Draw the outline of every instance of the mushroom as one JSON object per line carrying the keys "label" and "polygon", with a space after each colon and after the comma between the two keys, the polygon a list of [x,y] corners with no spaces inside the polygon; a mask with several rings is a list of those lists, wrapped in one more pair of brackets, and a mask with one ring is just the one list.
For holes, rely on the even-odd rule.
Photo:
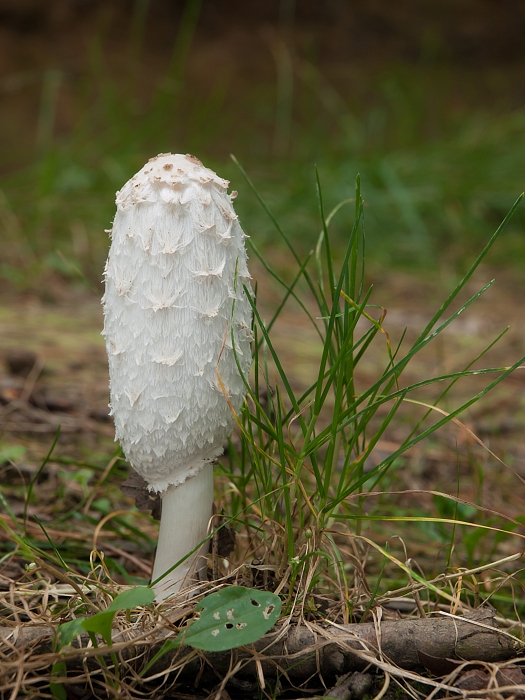
{"label": "mushroom", "polygon": [[191,155],[162,154],[149,161],[116,195],[117,211],[111,232],[112,241],[105,269],[104,327],[110,374],[110,409],[115,423],[116,437],[132,467],[146,480],[149,490],[162,494],[162,510],[159,537],[152,578],[157,600],[162,600],[205,575],[207,545],[198,546],[206,539],[213,503],[213,462],[221,454],[245,395],[245,379],[251,364],[251,306],[244,290],[250,286],[243,232],[231,203],[236,193],[227,194],[228,183]]}

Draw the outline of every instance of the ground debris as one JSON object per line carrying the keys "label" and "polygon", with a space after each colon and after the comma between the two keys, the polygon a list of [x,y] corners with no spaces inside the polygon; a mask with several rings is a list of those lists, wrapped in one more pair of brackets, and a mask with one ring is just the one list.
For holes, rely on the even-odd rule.
{"label": "ground debris", "polygon": [[[478,668],[471,668],[463,672],[454,683],[454,686],[464,691],[491,689],[497,690],[506,687],[508,690],[507,695],[511,693],[515,697],[525,697],[525,675],[520,667],[515,665],[510,665],[498,669]],[[520,688],[514,688],[511,692],[510,687],[520,686]]]}
{"label": "ground debris", "polygon": [[30,350],[24,349],[13,349],[6,354],[5,363],[9,374],[18,376],[27,377],[33,369],[39,360],[39,359],[36,353]]}
{"label": "ground debris", "polygon": [[[368,667],[402,678],[421,678],[421,682],[436,686],[436,682],[417,675],[412,669],[421,668],[418,658],[418,650],[445,657],[465,659],[487,664],[507,660],[516,655],[519,644],[496,627],[493,610],[489,607],[482,607],[463,616],[412,618],[377,623],[358,623],[346,625],[294,624],[283,621],[254,644],[224,652],[197,652],[185,646],[178,647],[156,661],[144,678],[135,681],[141,686],[163,677],[183,683],[198,678],[203,687],[217,682],[217,678],[235,676],[239,681],[263,678],[268,682],[287,682],[302,688],[322,678],[327,683],[343,677],[336,686],[339,700],[351,700],[366,692],[369,680],[363,671]],[[100,668],[101,658],[108,664],[117,654],[123,669],[128,668],[132,678],[138,679],[137,674],[174,633],[170,627],[143,626],[139,629],[115,629],[113,645],[92,649],[88,635],[77,636],[75,644],[63,652],[69,678],[77,678],[89,669],[92,674]],[[39,679],[48,676],[58,656],[53,653],[54,628],[28,624],[0,628],[0,636],[4,641],[4,662],[0,684],[9,688],[20,669],[16,659],[25,658],[28,676],[37,672]]]}
{"label": "ground debris", "polygon": [[135,471],[130,468],[129,477],[121,484],[120,488],[123,494],[134,499],[137,509],[142,512],[151,512],[152,517],[157,520],[160,520],[161,514],[161,497],[158,493],[149,491],[147,487],[147,483],[144,478]]}
{"label": "ground debris", "polygon": [[[371,690],[373,683],[373,677],[367,673],[353,672],[355,673],[348,673],[338,678],[337,682],[333,688],[328,689],[324,692],[322,697],[334,700],[361,700]],[[316,696],[313,700],[318,700],[320,696]]]}

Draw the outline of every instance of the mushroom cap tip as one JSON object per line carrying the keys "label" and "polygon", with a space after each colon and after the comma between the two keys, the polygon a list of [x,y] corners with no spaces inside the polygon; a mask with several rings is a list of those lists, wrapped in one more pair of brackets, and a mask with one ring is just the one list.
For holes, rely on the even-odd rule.
{"label": "mushroom cap tip", "polygon": [[165,186],[176,188],[192,183],[205,187],[213,186],[216,190],[225,195],[229,186],[229,181],[219,177],[214,171],[204,166],[198,158],[190,154],[181,154],[161,153],[148,161],[122,188],[116,195],[116,203],[119,207],[126,204],[133,204],[143,201],[150,201],[153,192]]}

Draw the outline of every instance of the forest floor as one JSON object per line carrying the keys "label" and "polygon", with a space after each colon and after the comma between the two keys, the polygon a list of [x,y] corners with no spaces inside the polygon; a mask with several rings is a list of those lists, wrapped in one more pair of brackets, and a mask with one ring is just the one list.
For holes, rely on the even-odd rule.
{"label": "forest floor", "polygon": [[[105,464],[114,453],[113,428],[108,412],[108,375],[104,341],[100,334],[103,323],[101,306],[95,294],[71,289],[65,291],[61,301],[48,305],[35,296],[9,296],[0,300],[0,355],[3,360],[1,372],[0,455],[4,461],[2,482],[12,469],[8,461],[11,455],[27,477],[35,473],[50,447],[59,424],[62,430],[53,457],[64,457],[81,462]],[[443,433],[410,451],[410,468],[396,471],[398,489],[428,489],[456,494],[459,489],[463,498],[515,518],[522,514],[525,495],[525,445],[523,437],[525,426],[525,371],[519,369],[461,418],[463,426]],[[497,283],[446,330],[443,341],[431,353],[414,358],[408,368],[406,382],[461,369],[508,325],[510,330],[482,360],[483,367],[507,367],[525,353],[525,327],[521,320],[525,294],[505,273],[482,270],[466,292],[472,293],[495,275]],[[445,296],[448,282],[395,272],[376,282],[373,301],[387,309],[385,325],[394,345],[406,326],[408,339],[421,329]],[[301,312],[288,305],[272,330],[272,337],[281,361],[297,389],[304,389],[315,379],[322,348],[318,337]],[[277,304],[279,290],[259,281],[258,301],[264,318]],[[8,365],[26,350],[34,353],[39,362],[28,378]],[[395,449],[400,440],[399,427],[390,429],[388,440],[381,440],[371,457],[377,461]],[[368,353],[360,371],[364,379],[384,362],[384,353],[379,349]],[[465,387],[457,386],[450,406],[479,390],[483,378],[471,377]],[[12,400],[28,397],[25,408]],[[495,452],[502,462],[493,459],[488,450]],[[427,500],[432,511],[432,497],[419,497]],[[484,473],[482,480],[476,475],[481,467]],[[264,279],[256,268],[254,278]],[[458,487],[458,473],[464,474]],[[472,435],[484,442],[484,448]]]}
{"label": "forest floor", "polygon": [[[28,521],[29,532],[36,536],[39,529],[31,523],[33,515],[48,525],[48,533],[60,543],[70,540],[82,558],[89,551],[93,528],[85,518],[69,519],[60,525],[60,509],[81,509],[92,516],[97,509],[101,518],[113,509],[132,508],[132,502],[120,493],[113,473],[111,484],[104,481],[105,468],[115,453],[112,423],[108,416],[108,376],[104,343],[100,333],[103,322],[101,306],[94,293],[68,288],[50,305],[34,295],[8,296],[0,300],[0,353],[4,362],[0,376],[0,483],[13,515]],[[387,486],[392,494],[384,505],[409,515],[414,511],[446,516],[430,491],[451,494],[478,505],[488,524],[496,522],[486,508],[516,520],[515,534],[520,534],[525,494],[525,406],[524,402],[525,372],[519,369],[461,418],[461,424],[412,449]],[[406,382],[463,368],[508,325],[512,327],[499,344],[482,359],[483,366],[506,367],[525,354],[525,327],[521,321],[525,294],[507,274],[482,268],[465,292],[472,294],[494,276],[497,283],[447,330],[438,348],[412,362],[407,370]],[[395,272],[381,277],[375,287],[374,302],[388,311],[384,325],[394,346],[406,327],[408,340],[421,330],[445,296],[451,280],[426,278]],[[273,343],[296,389],[306,388],[315,379],[322,348],[315,332],[299,311],[287,306],[272,331]],[[437,528],[410,527],[410,523],[377,523],[368,534],[378,542],[391,541],[392,552],[403,550],[427,575],[435,575],[445,568],[443,556],[449,537]],[[148,580],[152,553],[139,543],[121,539],[117,531],[107,531],[99,542],[127,575],[120,582]],[[474,561],[467,561],[465,551],[460,544],[455,562],[467,566],[508,556],[522,549],[521,540],[511,536],[499,540],[478,538],[471,548]],[[406,427],[397,423],[378,444],[370,459],[376,463],[395,450],[403,439]],[[25,574],[25,560],[6,556],[0,571],[0,590]],[[258,287],[258,302],[263,316],[270,315],[279,300],[279,291],[264,281]],[[359,373],[363,381],[385,363],[382,350],[368,353]],[[451,406],[482,388],[477,377],[471,377],[466,388],[458,386],[450,398]],[[383,692],[384,676],[367,679],[367,692]],[[44,471],[40,471],[60,424],[62,432]],[[140,525],[153,542],[156,537],[156,523],[150,521]],[[398,687],[392,687],[384,697],[405,697]],[[27,486],[35,480],[35,490],[27,504]],[[262,272],[254,265],[253,278],[264,280]],[[514,682],[519,685],[523,679],[520,670]]]}

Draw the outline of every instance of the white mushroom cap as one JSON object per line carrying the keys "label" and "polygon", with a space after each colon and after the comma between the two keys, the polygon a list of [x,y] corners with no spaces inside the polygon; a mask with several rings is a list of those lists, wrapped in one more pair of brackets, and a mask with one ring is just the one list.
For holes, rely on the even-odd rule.
{"label": "white mushroom cap", "polygon": [[131,465],[148,482],[150,490],[163,491],[170,485],[179,485],[220,454],[236,422],[217,378],[217,369],[235,412],[242,406],[245,390],[232,347],[232,324],[237,357],[243,374],[247,375],[251,362],[251,308],[242,285],[250,286],[243,232],[226,191],[229,183],[204,166],[195,156],[163,154],[151,159],[116,195],[117,212],[112,229],[112,242],[105,270],[106,291],[103,299],[105,320],[104,332],[109,357],[111,406],[117,436]]}

